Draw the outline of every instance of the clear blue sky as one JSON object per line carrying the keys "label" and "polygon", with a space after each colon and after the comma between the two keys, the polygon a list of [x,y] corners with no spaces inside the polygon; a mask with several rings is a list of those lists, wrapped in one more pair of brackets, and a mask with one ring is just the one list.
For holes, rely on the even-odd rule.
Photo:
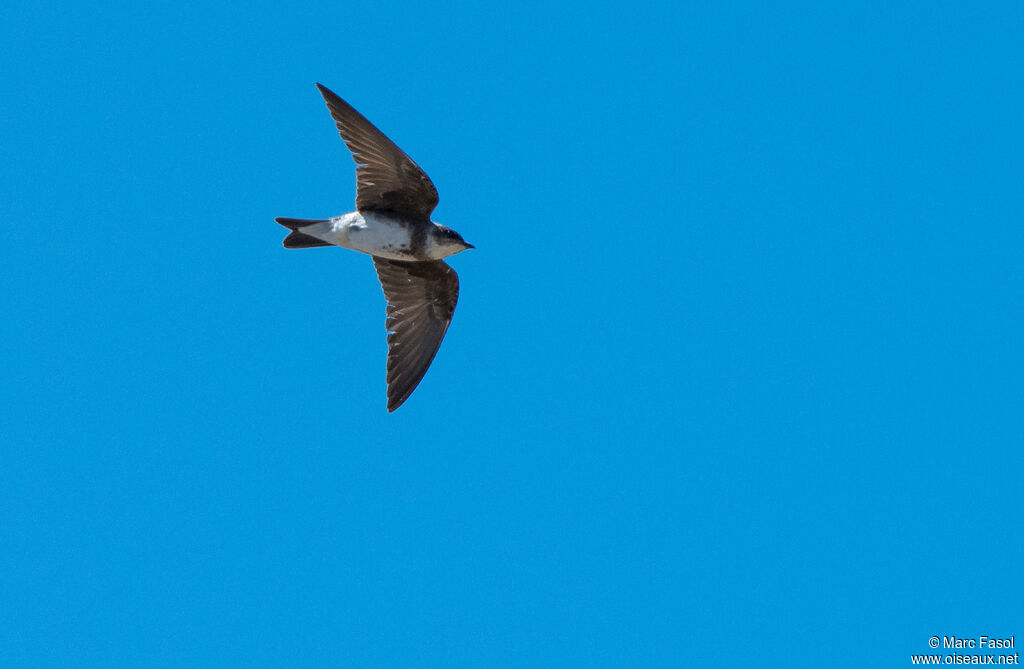
{"label": "clear blue sky", "polygon": [[[1023,14],[1020,3],[560,3],[263,3],[13,3],[0,10],[0,155],[0,665],[16,667],[344,666],[348,667],[643,666],[906,666],[932,635],[1024,637],[1022,445],[1024,441]],[[419,389],[395,415],[385,413],[384,302],[368,257],[340,249],[284,250],[275,216],[323,217],[352,209],[354,168],[313,82],[329,85],[384,130],[430,174],[442,197],[435,216],[478,247],[452,259],[463,295],[443,347]]]}

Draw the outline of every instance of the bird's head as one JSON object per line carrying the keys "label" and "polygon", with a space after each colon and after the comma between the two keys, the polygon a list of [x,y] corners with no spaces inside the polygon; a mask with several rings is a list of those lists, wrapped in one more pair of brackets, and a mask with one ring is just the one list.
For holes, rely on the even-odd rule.
{"label": "bird's head", "polygon": [[467,249],[472,249],[476,247],[466,242],[459,233],[445,226],[435,223],[432,227],[432,239],[434,250],[438,253],[439,257],[446,257],[460,252]]}

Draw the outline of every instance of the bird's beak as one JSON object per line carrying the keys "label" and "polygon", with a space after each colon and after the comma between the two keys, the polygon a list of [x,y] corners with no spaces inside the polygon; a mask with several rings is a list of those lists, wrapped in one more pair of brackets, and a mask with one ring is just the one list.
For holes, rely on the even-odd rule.
{"label": "bird's beak", "polygon": [[471,244],[467,243],[465,243],[466,248],[469,249],[475,249],[475,246]]}

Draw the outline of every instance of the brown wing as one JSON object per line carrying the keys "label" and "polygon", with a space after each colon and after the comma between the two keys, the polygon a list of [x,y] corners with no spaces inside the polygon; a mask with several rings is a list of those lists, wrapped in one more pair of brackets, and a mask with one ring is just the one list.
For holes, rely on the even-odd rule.
{"label": "brown wing", "polygon": [[443,261],[409,262],[373,257],[374,264],[387,301],[386,320],[387,338],[389,350],[387,363],[388,411],[393,412],[409,397],[422,379],[438,350],[452,319],[458,298],[459,284],[456,272]]}
{"label": "brown wing", "polygon": [[359,211],[383,211],[396,213],[407,217],[428,219],[439,200],[436,189],[424,171],[379,130],[351,106],[327,88],[317,83],[318,88],[324,98],[341,137],[351,152],[356,163],[357,185],[356,206]]}

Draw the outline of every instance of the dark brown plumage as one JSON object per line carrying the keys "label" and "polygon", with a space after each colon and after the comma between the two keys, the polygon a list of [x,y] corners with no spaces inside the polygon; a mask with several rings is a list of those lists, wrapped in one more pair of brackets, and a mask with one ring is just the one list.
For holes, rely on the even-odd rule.
{"label": "dark brown plumage", "polygon": [[373,257],[374,264],[388,304],[386,311],[386,324],[389,351],[387,363],[388,411],[393,412],[408,398],[420,382],[438,350],[452,319],[458,298],[459,284],[456,272],[442,260],[423,262],[408,262]]}
{"label": "dark brown plumage", "polygon": [[437,190],[423,170],[377,128],[351,106],[327,88],[318,83],[316,84],[326,102],[340,135],[351,152],[356,163],[357,184],[356,207],[359,211],[372,211],[393,214],[429,225],[430,215],[439,202]]}

